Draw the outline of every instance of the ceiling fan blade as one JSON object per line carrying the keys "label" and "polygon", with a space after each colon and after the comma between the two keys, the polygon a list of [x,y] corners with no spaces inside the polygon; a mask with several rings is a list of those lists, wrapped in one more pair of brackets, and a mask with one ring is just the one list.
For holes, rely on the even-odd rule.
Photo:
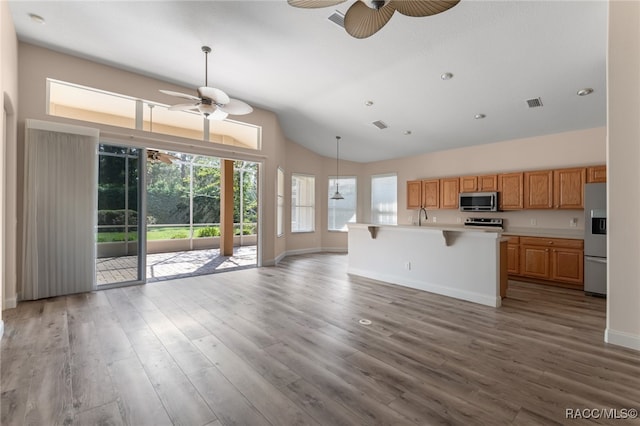
{"label": "ceiling fan blade", "polygon": [[172,164],[172,159],[166,154],[160,153],[158,156],[158,160],[163,163],[168,164]]}
{"label": "ceiling fan blade", "polygon": [[235,115],[243,115],[251,113],[253,109],[251,106],[244,102],[236,99],[231,99],[228,103],[218,107],[218,109],[228,114]]}
{"label": "ceiling fan blade", "polygon": [[417,17],[429,16],[441,13],[453,7],[458,4],[460,0],[392,0],[391,2],[397,11],[406,16]]}
{"label": "ceiling fan blade", "polygon": [[200,98],[199,98],[195,96],[173,91],[165,90],[158,90],[162,93],[172,96],[188,99],[196,101],[200,101]]}
{"label": "ceiling fan blade", "polygon": [[395,10],[393,4],[396,2],[391,2],[376,10],[369,7],[361,1],[357,0],[347,11],[344,18],[344,26],[347,32],[352,36],[359,39],[366,38],[374,34],[384,26],[391,18]]}
{"label": "ceiling fan blade", "polygon": [[228,117],[228,113],[223,111],[218,107],[215,111],[206,117],[210,120],[216,120],[221,121]]}
{"label": "ceiling fan blade", "polygon": [[199,106],[199,102],[195,102],[197,103],[191,103],[177,104],[169,107],[168,110],[171,111],[183,111],[195,109]]}
{"label": "ceiling fan blade", "polygon": [[333,6],[337,5],[346,1],[347,0],[287,0],[288,4],[295,7],[304,8],[320,8]]}
{"label": "ceiling fan blade", "polygon": [[219,104],[224,104],[228,103],[230,99],[227,94],[223,91],[219,89],[210,87],[203,86],[203,87],[198,88],[198,93],[201,98],[211,99],[214,103]]}

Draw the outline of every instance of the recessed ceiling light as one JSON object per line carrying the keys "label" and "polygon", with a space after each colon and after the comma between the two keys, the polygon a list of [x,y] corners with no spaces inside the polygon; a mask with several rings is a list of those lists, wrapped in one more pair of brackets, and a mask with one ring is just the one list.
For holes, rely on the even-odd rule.
{"label": "recessed ceiling light", "polygon": [[39,24],[43,24],[45,23],[45,19],[42,17],[36,14],[31,13],[28,15],[32,21]]}
{"label": "recessed ceiling light", "polygon": [[582,96],[586,96],[592,93],[593,93],[594,89],[590,88],[586,88],[579,90],[577,93],[577,95]]}
{"label": "recessed ceiling light", "polygon": [[449,72],[448,72],[441,74],[441,79],[444,80],[449,80],[453,78],[453,74]]}
{"label": "recessed ceiling light", "polygon": [[487,116],[484,114],[477,114],[473,117],[476,119],[483,119]]}
{"label": "recessed ceiling light", "polygon": [[412,131],[410,130],[406,130],[402,133],[405,135],[411,135],[412,133]]}
{"label": "recessed ceiling light", "polygon": [[365,105],[367,106],[371,106],[375,103],[373,101],[369,100],[365,102]]}

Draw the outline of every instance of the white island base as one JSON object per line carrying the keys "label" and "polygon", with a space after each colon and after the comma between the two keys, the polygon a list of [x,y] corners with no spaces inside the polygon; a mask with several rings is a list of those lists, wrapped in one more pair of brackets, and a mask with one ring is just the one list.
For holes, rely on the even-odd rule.
{"label": "white island base", "polygon": [[501,230],[481,228],[419,226],[397,226],[358,224],[350,224],[348,236],[348,273],[452,297],[494,307],[501,307],[501,286],[506,289],[506,272],[501,269]]}

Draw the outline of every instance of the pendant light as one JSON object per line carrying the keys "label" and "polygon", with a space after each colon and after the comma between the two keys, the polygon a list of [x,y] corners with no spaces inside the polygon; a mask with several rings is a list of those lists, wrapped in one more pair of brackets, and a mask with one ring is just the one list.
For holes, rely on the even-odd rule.
{"label": "pendant light", "polygon": [[340,136],[336,136],[336,190],[331,199],[336,200],[341,200],[345,198],[340,194],[339,189],[339,171],[338,167],[339,163],[339,141],[341,138]]}

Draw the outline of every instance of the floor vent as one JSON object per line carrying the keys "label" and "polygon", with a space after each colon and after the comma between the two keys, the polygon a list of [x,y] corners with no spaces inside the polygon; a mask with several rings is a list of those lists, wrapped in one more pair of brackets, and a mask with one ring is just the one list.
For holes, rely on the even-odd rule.
{"label": "floor vent", "polygon": [[538,98],[529,99],[526,101],[530,109],[531,108],[541,107],[543,106],[541,98],[540,97]]}
{"label": "floor vent", "polygon": [[343,28],[344,28],[344,14],[339,11],[336,10],[335,12],[328,17],[329,20],[339,26]]}
{"label": "floor vent", "polygon": [[382,130],[388,128],[388,125],[382,121],[380,120],[373,122],[372,124],[378,128]]}

